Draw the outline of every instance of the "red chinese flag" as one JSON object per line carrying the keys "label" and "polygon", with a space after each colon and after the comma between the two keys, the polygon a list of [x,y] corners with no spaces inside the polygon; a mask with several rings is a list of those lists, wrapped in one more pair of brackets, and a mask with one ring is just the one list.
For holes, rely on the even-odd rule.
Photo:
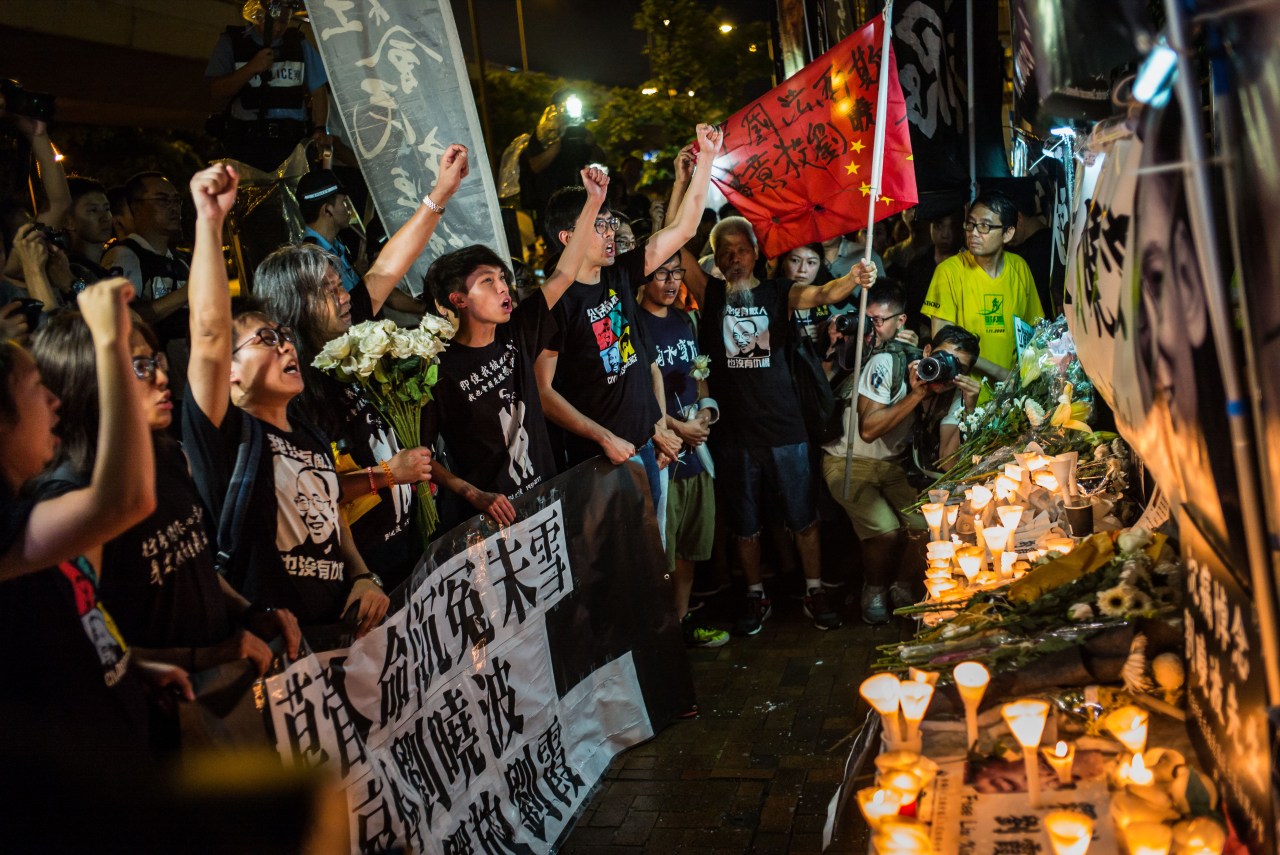
{"label": "red chinese flag", "polygon": [[[712,181],[752,224],[766,256],[775,257],[796,246],[821,241],[865,227],[868,213],[883,16],[877,17],[775,89],[731,117],[725,124],[725,147],[713,164]],[[880,198],[875,209],[877,221],[918,203],[906,110],[890,48],[885,145]]]}

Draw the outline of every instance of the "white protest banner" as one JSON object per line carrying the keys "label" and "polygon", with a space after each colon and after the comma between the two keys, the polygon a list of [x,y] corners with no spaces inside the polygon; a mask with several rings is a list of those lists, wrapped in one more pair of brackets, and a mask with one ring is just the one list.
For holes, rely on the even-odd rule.
{"label": "white protest banner", "polygon": [[436,180],[439,157],[452,142],[469,147],[472,174],[449,203],[426,251],[406,276],[413,293],[419,293],[429,261],[442,254],[475,243],[485,244],[503,257],[509,256],[496,191],[450,5],[438,0],[307,0],[307,7],[341,121],[388,234],[393,234],[415,211]]}

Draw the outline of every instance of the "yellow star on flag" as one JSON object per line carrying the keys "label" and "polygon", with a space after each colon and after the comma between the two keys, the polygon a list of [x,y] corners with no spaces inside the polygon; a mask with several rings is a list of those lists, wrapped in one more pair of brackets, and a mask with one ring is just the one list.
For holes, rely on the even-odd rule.
{"label": "yellow star on flag", "polygon": [[910,154],[906,157],[906,161],[913,161],[914,159],[914,154]]}
{"label": "yellow star on flag", "polygon": [[886,196],[882,195],[879,200],[881,204],[893,204],[894,200]]}
{"label": "yellow star on flag", "polygon": [[863,182],[859,188],[863,196],[869,196],[871,191],[871,187],[867,182]]}
{"label": "yellow star on flag", "polygon": [[851,175],[857,175],[859,168],[859,164],[855,161],[851,161],[846,167],[846,174]]}
{"label": "yellow star on flag", "polygon": [[859,141],[855,140],[849,144],[849,149],[854,152],[861,153],[865,149],[865,145]]}

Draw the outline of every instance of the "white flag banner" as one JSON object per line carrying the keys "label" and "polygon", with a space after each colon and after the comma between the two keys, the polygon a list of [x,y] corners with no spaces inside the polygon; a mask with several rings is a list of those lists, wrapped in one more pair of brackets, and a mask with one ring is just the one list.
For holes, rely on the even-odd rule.
{"label": "white flag banner", "polygon": [[345,135],[357,157],[378,212],[390,235],[407,221],[436,182],[439,157],[452,142],[468,146],[472,173],[449,203],[425,253],[415,263],[407,277],[412,293],[419,294],[427,267],[435,257],[471,244],[484,243],[504,258],[509,256],[496,191],[450,5],[439,0],[307,0],[307,8]]}

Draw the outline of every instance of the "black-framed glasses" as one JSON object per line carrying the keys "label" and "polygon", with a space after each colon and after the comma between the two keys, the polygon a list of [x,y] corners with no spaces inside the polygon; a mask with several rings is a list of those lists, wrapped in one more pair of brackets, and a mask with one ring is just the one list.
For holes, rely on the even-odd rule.
{"label": "black-framed glasses", "polygon": [[673,281],[682,281],[685,275],[685,268],[681,268],[669,269],[660,267],[654,271],[652,277],[655,281],[662,282],[670,280]]}
{"label": "black-framed glasses", "polygon": [[131,361],[134,374],[139,380],[150,381],[156,377],[158,371],[163,371],[167,374],[169,370],[167,357],[163,353],[155,352],[148,356],[133,356]]}
{"label": "black-framed glasses", "polygon": [[616,232],[622,222],[616,217],[597,219],[594,224],[594,229],[595,233],[602,236],[611,231]]}
{"label": "black-framed glasses", "polygon": [[296,335],[290,327],[279,325],[271,327],[265,327],[257,329],[252,336],[233,349],[232,355],[255,341],[259,341],[268,348],[278,348],[285,344],[297,347],[297,340]]}
{"label": "black-framed glasses", "polygon": [[1005,227],[997,223],[980,222],[968,220],[963,223],[962,228],[965,233],[976,231],[981,235],[986,235],[994,230],[998,230],[1002,231]]}
{"label": "black-framed glasses", "polygon": [[876,316],[868,314],[866,317],[867,321],[877,328],[894,319],[901,316],[904,313],[896,313],[886,316]]}

